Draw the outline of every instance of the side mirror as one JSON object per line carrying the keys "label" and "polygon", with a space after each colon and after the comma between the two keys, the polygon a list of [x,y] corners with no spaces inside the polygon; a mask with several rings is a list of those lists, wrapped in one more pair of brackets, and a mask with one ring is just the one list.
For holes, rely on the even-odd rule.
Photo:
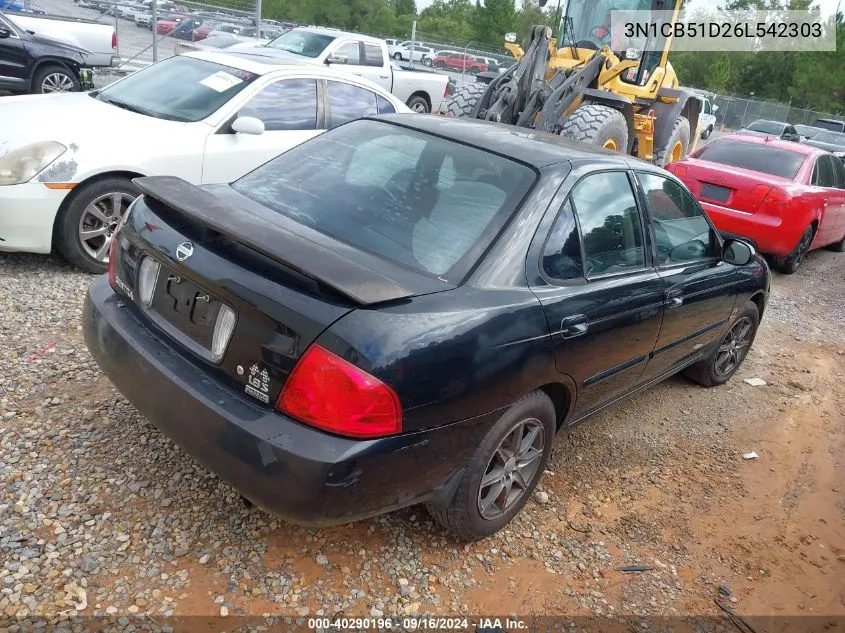
{"label": "side mirror", "polygon": [[8,29],[4,27],[0,26],[0,39],[3,39],[11,37],[11,31]]}
{"label": "side mirror", "polygon": [[727,263],[737,266],[744,266],[751,262],[756,254],[755,249],[745,241],[737,239],[729,239],[725,241],[722,251],[722,259]]}
{"label": "side mirror", "polygon": [[346,56],[330,54],[326,59],[325,62],[327,65],[332,64],[348,64],[348,57]]}
{"label": "side mirror", "polygon": [[259,119],[254,117],[244,116],[240,116],[232,123],[231,128],[235,133],[251,135],[262,135],[265,131],[265,124]]}

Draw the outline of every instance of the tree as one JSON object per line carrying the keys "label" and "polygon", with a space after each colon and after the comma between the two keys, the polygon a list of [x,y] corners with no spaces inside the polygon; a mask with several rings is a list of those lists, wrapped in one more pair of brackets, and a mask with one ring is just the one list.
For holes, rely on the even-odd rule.
{"label": "tree", "polygon": [[483,6],[479,0],[476,6],[475,39],[480,42],[500,46],[503,41],[505,34],[516,30],[518,23],[514,0],[486,0]]}
{"label": "tree", "polygon": [[397,16],[411,15],[415,16],[417,14],[417,10],[415,0],[391,0],[390,4],[391,4]]}
{"label": "tree", "polygon": [[722,54],[711,67],[706,77],[706,83],[707,87],[715,92],[720,93],[726,92],[731,81],[731,61],[729,56]]}
{"label": "tree", "polygon": [[526,41],[529,37],[533,26],[543,24],[556,28],[558,26],[553,24],[554,18],[555,7],[550,10],[545,10],[540,8],[537,0],[522,0],[522,5],[517,18],[517,26],[516,30],[519,41]]}

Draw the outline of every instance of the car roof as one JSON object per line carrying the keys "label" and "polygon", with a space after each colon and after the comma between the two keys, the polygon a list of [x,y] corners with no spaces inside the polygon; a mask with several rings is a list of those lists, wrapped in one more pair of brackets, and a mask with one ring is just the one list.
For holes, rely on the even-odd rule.
{"label": "car roof", "polygon": [[819,148],[796,142],[782,140],[778,138],[748,135],[739,132],[734,134],[724,135],[719,137],[710,142],[717,142],[722,139],[737,140],[744,142],[766,145],[799,153],[808,154],[816,154],[820,152]]}
{"label": "car roof", "polygon": [[835,123],[837,124],[844,125],[845,125],[845,121],[834,119],[823,118],[819,118],[814,121],[818,122]]}
{"label": "car roof", "polygon": [[359,33],[343,31],[335,29],[319,27],[313,27],[308,26],[304,27],[298,27],[291,30],[301,32],[317,33],[327,35],[331,35],[337,38],[344,37],[352,37],[365,42],[383,44],[384,40],[372,36],[364,35]]}
{"label": "car roof", "polygon": [[365,117],[369,119],[399,125],[426,133],[438,135],[492,152],[511,157],[518,161],[539,169],[554,164],[577,159],[593,159],[600,158],[603,162],[616,163],[623,168],[628,168],[631,157],[575,141],[525,128],[473,119],[417,114],[403,114]]}
{"label": "car roof", "polygon": [[752,125],[756,123],[771,123],[786,126],[793,125],[785,122],[772,120],[762,119],[758,119],[753,121],[748,125]]}

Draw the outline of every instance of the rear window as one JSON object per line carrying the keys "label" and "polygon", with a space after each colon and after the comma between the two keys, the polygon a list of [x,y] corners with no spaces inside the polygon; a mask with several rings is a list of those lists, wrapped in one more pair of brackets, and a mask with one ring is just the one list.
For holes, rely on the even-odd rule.
{"label": "rear window", "polygon": [[793,179],[806,158],[805,154],[771,146],[760,143],[753,143],[730,139],[716,139],[693,154],[694,158],[754,171],[784,178]]}
{"label": "rear window", "polygon": [[756,121],[747,126],[747,129],[768,134],[780,135],[783,131],[785,126],[779,123],[766,121]]}
{"label": "rear window", "polygon": [[535,172],[522,164],[476,148],[387,123],[361,120],[339,127],[290,150],[232,184],[233,189],[275,211],[357,247],[450,282],[459,282],[476,262],[521,201],[535,180]]}

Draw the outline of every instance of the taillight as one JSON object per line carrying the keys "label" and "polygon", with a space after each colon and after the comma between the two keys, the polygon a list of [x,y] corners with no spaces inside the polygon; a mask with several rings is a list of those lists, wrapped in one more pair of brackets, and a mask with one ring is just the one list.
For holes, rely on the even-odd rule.
{"label": "taillight", "polygon": [[118,290],[115,268],[115,263],[117,255],[117,248],[118,236],[116,231],[112,236],[112,240],[109,247],[108,272],[108,280],[110,285],[116,293]]}
{"label": "taillight", "polygon": [[782,190],[775,187],[770,188],[765,197],[764,202],[779,204],[783,204],[787,202],[789,198],[789,194],[785,191]]}
{"label": "taillight", "polygon": [[402,428],[402,411],[398,396],[388,385],[356,366],[314,343],[305,353],[291,372],[276,403],[277,409],[304,423],[341,435],[363,438],[384,436],[400,432]]}
{"label": "taillight", "polygon": [[112,40],[112,47],[113,49],[117,49],[118,43],[117,37],[117,33],[113,31]]}

